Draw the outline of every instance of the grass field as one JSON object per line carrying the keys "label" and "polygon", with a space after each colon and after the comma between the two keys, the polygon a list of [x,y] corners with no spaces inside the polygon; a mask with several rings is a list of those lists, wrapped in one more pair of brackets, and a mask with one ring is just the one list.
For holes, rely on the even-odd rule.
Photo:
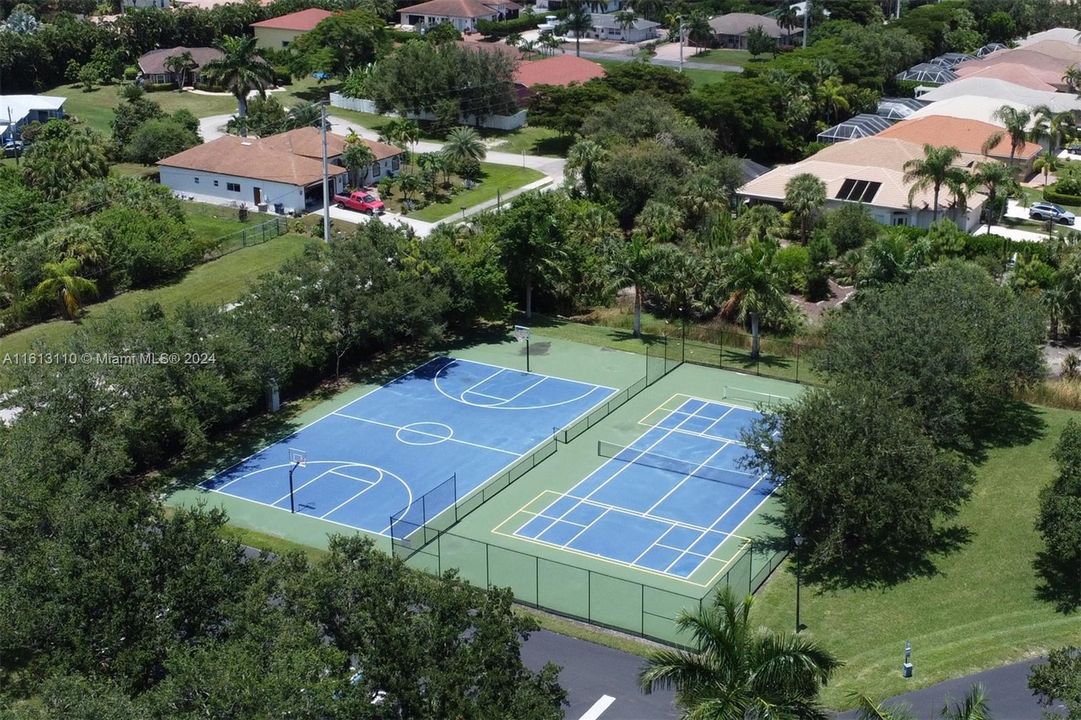
{"label": "grass field", "polygon": [[266,222],[269,217],[256,213],[250,213],[245,221],[240,221],[237,216],[237,210],[233,208],[195,202],[184,202],[182,205],[189,225],[198,240],[208,241],[223,237],[248,225],[252,225],[258,222]]}
{"label": "grass field", "polygon": [[[113,109],[122,101],[119,96],[120,85],[99,86],[90,92],[84,92],[81,86],[65,84],[44,92],[45,95],[67,97],[64,109],[69,116],[73,115],[93,129],[107,135],[111,134],[110,124],[114,115]],[[167,114],[183,108],[188,109],[197,117],[235,113],[237,101],[230,95],[205,95],[188,92],[160,91],[147,94],[147,98],[159,104]],[[291,84],[283,92],[272,94],[287,107],[302,101],[321,96],[325,89],[318,88],[314,80],[307,79]]]}
{"label": "grass field", "polygon": [[489,163],[481,163],[482,181],[473,188],[448,198],[449,202],[435,203],[409,214],[411,218],[428,222],[433,222],[444,219],[456,213],[460,213],[462,208],[469,208],[497,197],[497,193],[503,194],[543,178],[544,174],[534,169]]}
{"label": "grass field", "polygon": [[[695,84],[709,84],[722,81],[729,75],[731,75],[730,71],[716,70],[718,71],[692,68],[684,68],[683,73]],[[623,65],[627,61],[609,60],[595,60],[607,70]]]}
{"label": "grass field", "polygon": [[752,58],[751,54],[745,50],[723,49],[713,49],[692,55],[687,55],[685,59],[692,62],[743,67],[764,61],[767,56],[761,56],[757,59]]}
{"label": "grass field", "polygon": [[[972,541],[958,553],[939,562],[939,576],[912,581],[884,591],[872,590],[821,593],[804,586],[801,616],[807,635],[821,642],[846,663],[824,695],[832,707],[846,707],[846,694],[856,689],[880,698],[1035,655],[1062,644],[1081,642],[1081,615],[1063,616],[1033,596],[1037,581],[1031,563],[1041,543],[1033,527],[1039,490],[1054,476],[1054,464],[1049,456],[1067,419],[1080,417],[1075,412],[1038,408],[1045,425],[1042,436],[1027,445],[993,450],[977,471],[978,483],[971,499],[963,508],[958,520],[973,532]],[[778,572],[761,593],[756,609],[759,621],[779,630],[791,630],[794,623],[794,578],[789,572]],[[912,641],[915,678],[902,680],[900,668],[905,640]]]}
{"label": "grass field", "polygon": [[[151,289],[128,292],[101,303],[90,306],[82,323],[93,323],[96,318],[111,310],[128,310],[143,302],[157,302],[167,311],[184,302],[224,303],[239,297],[248,285],[262,275],[277,269],[290,259],[299,254],[307,239],[292,235],[284,235],[265,243],[240,250],[213,261],[195,267],[179,281],[171,285]],[[77,324],[67,321],[55,320],[27,328],[0,338],[0,354],[30,351],[38,341],[54,349],[77,328]]]}

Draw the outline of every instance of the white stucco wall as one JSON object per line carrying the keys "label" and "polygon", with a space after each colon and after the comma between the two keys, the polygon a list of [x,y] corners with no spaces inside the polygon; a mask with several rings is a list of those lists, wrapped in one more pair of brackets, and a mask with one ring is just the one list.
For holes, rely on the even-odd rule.
{"label": "white stucco wall", "polygon": [[[271,210],[276,203],[282,203],[286,212],[294,211],[305,211],[304,188],[298,186],[240,177],[220,175],[198,171],[161,166],[160,171],[160,182],[175,192],[214,197],[254,207],[255,203],[254,188],[259,187],[262,200]],[[338,186],[337,191],[341,191],[343,184],[342,176],[331,178],[333,186],[336,179]],[[239,192],[229,191],[227,184],[231,182],[239,184],[240,188]]]}

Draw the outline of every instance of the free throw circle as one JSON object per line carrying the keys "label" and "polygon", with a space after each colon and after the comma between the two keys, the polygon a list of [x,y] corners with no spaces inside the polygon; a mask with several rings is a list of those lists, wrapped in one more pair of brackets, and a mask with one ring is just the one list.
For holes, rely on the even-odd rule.
{"label": "free throw circle", "polygon": [[433,445],[445,442],[453,437],[453,429],[446,424],[435,422],[417,422],[399,428],[396,432],[396,437],[398,441],[408,445],[421,446]]}

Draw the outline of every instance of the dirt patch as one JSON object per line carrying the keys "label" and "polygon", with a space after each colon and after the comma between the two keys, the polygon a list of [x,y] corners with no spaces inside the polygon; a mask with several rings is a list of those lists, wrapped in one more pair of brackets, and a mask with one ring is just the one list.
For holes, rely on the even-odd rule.
{"label": "dirt patch", "polygon": [[848,300],[856,291],[855,287],[849,286],[842,286],[831,279],[829,280],[830,298],[812,303],[800,295],[789,295],[790,300],[798,307],[800,312],[812,323],[820,322],[826,312],[839,306]]}

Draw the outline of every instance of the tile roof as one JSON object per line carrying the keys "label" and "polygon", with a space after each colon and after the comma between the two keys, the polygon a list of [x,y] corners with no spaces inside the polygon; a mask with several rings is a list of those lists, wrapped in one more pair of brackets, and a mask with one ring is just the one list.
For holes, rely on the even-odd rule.
{"label": "tile roof", "polygon": [[[282,141],[279,136],[263,139],[227,135],[194,147],[159,161],[158,165],[230,176],[250,178],[299,186],[306,186],[322,180],[322,161],[318,159],[288,151],[290,141]],[[330,175],[334,176],[346,173],[346,168],[331,164],[328,169]],[[336,140],[344,144],[344,138],[335,135]]]}
{"label": "tile roof", "polygon": [[10,115],[11,122],[18,123],[32,111],[37,110],[60,110],[66,102],[66,97],[41,95],[0,95],[0,118],[6,126]]}
{"label": "tile roof", "polygon": [[1024,68],[1041,81],[1055,87],[1063,84],[1061,78],[1071,62],[1038,52],[1024,49],[1013,49],[995,53],[985,58],[970,61],[959,64],[954,69],[958,76],[963,77],[970,76],[981,71],[1000,66],[1018,66]]}
{"label": "tile roof", "polygon": [[[294,154],[298,156],[322,160],[322,140],[320,131],[314,127],[302,127],[294,130],[263,138],[262,142],[268,147],[275,150]],[[363,139],[378,161],[404,153],[401,149],[385,143]],[[327,132],[328,157],[340,156],[346,147],[346,138],[333,132]]]}
{"label": "tile roof", "polygon": [[1029,106],[1047,105],[1055,112],[1071,110],[1081,112],[1081,99],[1072,94],[1037,90],[996,78],[981,77],[966,77],[934,89],[920,96],[920,100],[939,101],[960,96],[974,96],[1019,102]]}
{"label": "tile roof", "polygon": [[801,32],[803,28],[794,28],[788,31],[781,27],[775,18],[767,16],[748,13],[735,12],[713,17],[707,22],[715,34],[739,36],[744,35],[755,27],[761,27],[769,37],[780,38]]}
{"label": "tile roof", "polygon": [[515,72],[514,81],[527,87],[539,84],[566,86],[572,83],[582,83],[605,75],[604,68],[598,63],[572,55],[555,55],[539,60],[521,62]]}
{"label": "tile roof", "polygon": [[[620,24],[616,18],[615,12],[608,14],[591,14],[592,25],[595,29],[604,28],[621,29]],[[640,17],[633,23],[633,29],[638,30],[645,30],[660,27],[660,23],[654,22]]]}
{"label": "tile roof", "polygon": [[[880,133],[879,137],[895,138],[918,144],[929,144],[937,147],[952,146],[969,155],[982,155],[982,147],[994,133],[1002,133],[1002,128],[989,123],[966,119],[936,115],[905,120]],[[1008,158],[1010,154],[1010,139],[1004,136],[987,154],[992,157]],[[1023,161],[1036,156],[1042,149],[1037,143],[1027,142],[1017,153],[1017,158]]]}
{"label": "tile roof", "polygon": [[1003,106],[1009,106],[1019,110],[1028,110],[1029,106],[1024,103],[1001,99],[977,96],[956,96],[932,103],[912,114],[910,118],[919,118],[933,116],[945,116],[961,119],[976,120],[981,122],[1003,127],[1002,123],[994,118],[995,112]]}
{"label": "tile roof", "polygon": [[454,17],[474,19],[520,9],[518,4],[505,0],[501,1],[491,0],[484,2],[480,0],[430,0],[419,4],[401,8],[396,11],[397,14],[415,14],[420,15]]}
{"label": "tile roof", "polygon": [[998,64],[981,69],[975,72],[966,73],[963,78],[985,78],[1001,80],[1033,90],[1048,92],[1053,92],[1057,91],[1057,85],[1043,79],[1025,66],[1017,64]]}
{"label": "tile roof", "polygon": [[913,159],[925,157],[922,145],[902,140],[884,137],[880,135],[836,143],[825,148],[808,159],[854,166],[872,166],[901,171],[905,163]]}
{"label": "tile roof", "polygon": [[1081,48],[1076,41],[1066,42],[1055,40],[1042,40],[1037,42],[1024,46],[1023,50],[1036,52],[1051,57],[1066,61],[1071,64],[1076,63],[1081,63]]}
{"label": "tile roof", "polygon": [[1078,40],[1078,30],[1071,28],[1059,27],[1032,34],[1016,44],[1020,47],[1024,47],[1045,40],[1053,40],[1070,43],[1076,43]]}
{"label": "tile roof", "polygon": [[323,20],[331,16],[332,12],[318,8],[311,8],[251,24],[251,27],[280,29],[306,32],[311,30]]}
{"label": "tile roof", "polygon": [[211,47],[194,47],[190,48],[180,46],[176,47],[153,50],[139,57],[137,63],[140,70],[143,74],[166,74],[171,72],[164,67],[165,60],[173,56],[179,55],[186,51],[190,53],[195,64],[195,68],[201,67],[213,60],[220,59],[223,55],[221,50]]}

